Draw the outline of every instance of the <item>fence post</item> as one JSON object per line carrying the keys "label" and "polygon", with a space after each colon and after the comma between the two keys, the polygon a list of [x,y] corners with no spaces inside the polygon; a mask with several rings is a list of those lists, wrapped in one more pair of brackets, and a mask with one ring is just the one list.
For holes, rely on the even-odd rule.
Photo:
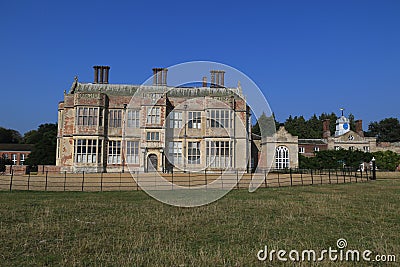
{"label": "fence post", "polygon": [[139,178],[140,170],[138,170],[137,174],[136,187],[137,192],[139,189]]}
{"label": "fence post", "polygon": [[280,173],[278,169],[278,187],[280,187],[280,178],[279,173]]}
{"label": "fence post", "polygon": [[29,170],[28,177],[28,192],[30,189],[30,172]]}
{"label": "fence post", "polygon": [[293,185],[293,181],[292,172],[292,168],[290,168],[290,181],[292,187]]}
{"label": "fence post", "polygon": [[172,183],[171,181],[172,185],[172,191],[174,188],[174,173],[172,169],[172,178],[171,179]]}
{"label": "fence post", "polygon": [[264,182],[265,188],[269,187],[267,185],[267,177],[266,170],[264,170]]}
{"label": "fence post", "polygon": [[205,168],[204,172],[205,180],[205,186],[207,190],[208,187],[207,175],[207,171]]}
{"label": "fence post", "polygon": [[103,189],[103,171],[101,171],[101,175],[100,179],[101,178],[100,185],[101,189],[100,187],[102,193]]}
{"label": "fence post", "polygon": [[[346,178],[346,174],[344,168],[343,171],[343,179],[344,183],[346,183],[346,179],[344,178]],[[351,181],[350,180],[350,182],[351,182]]]}
{"label": "fence post", "polygon": [[236,189],[239,189],[240,187],[239,183],[238,170],[236,170]]}
{"label": "fence post", "polygon": [[358,181],[357,176],[357,171],[355,171],[355,177],[356,183],[358,182],[357,179]]}
{"label": "fence post", "polygon": [[81,187],[82,193],[84,190],[84,181],[85,177],[84,174],[84,170],[82,173],[82,183]]}
{"label": "fence post", "polygon": [[323,184],[322,173],[321,169],[320,171],[320,180],[321,186]]}
{"label": "fence post", "polygon": [[221,189],[225,188],[224,187],[222,173],[222,169],[221,171],[220,177],[221,179],[221,184],[222,188]]}
{"label": "fence post", "polygon": [[336,167],[335,172],[336,176],[337,184],[339,183],[338,180],[338,176],[337,169]]}
{"label": "fence post", "polygon": [[362,183],[363,179],[362,172],[363,172],[360,167],[360,178]]}
{"label": "fence post", "polygon": [[[13,177],[13,169],[12,171],[11,169],[11,173],[10,184],[10,191],[12,191],[12,187]],[[12,167],[10,168],[12,169]]]}
{"label": "fence post", "polygon": [[329,184],[331,184],[331,173],[329,168],[328,171]]}
{"label": "fence post", "polygon": [[45,183],[45,191],[47,191],[48,183],[48,170],[46,170]]}
{"label": "fence post", "polygon": [[64,171],[64,193],[66,189],[66,177],[67,179],[66,171]]}
{"label": "fence post", "polygon": [[154,180],[155,190],[157,190],[157,181],[156,172],[158,171],[154,170],[153,174],[154,172]]}
{"label": "fence post", "polygon": [[300,176],[301,179],[301,183],[303,187],[303,181],[302,170],[300,168],[300,172],[301,178]]}
{"label": "fence post", "polygon": [[121,191],[122,177],[122,172],[120,172],[119,186],[119,191]]}
{"label": "fence post", "polygon": [[313,171],[311,168],[311,179],[312,183],[311,183],[313,186],[314,182],[313,175]]}

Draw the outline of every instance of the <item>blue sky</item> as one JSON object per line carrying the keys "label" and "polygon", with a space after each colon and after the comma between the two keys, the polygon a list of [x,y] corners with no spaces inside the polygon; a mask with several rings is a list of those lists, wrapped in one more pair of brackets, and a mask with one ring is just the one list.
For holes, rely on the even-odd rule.
{"label": "blue sky", "polygon": [[285,120],[290,114],[308,117],[315,113],[336,112],[342,107],[364,121],[364,130],[369,122],[389,117],[399,117],[400,83],[400,1],[154,1],[0,1],[0,74],[1,84],[0,113],[0,126],[16,129],[23,133],[45,122],[57,122],[57,103],[63,99],[63,91],[69,88],[76,74],[80,81],[92,82],[93,77],[92,65],[111,65],[110,82],[139,84],[148,78],[153,67],[163,67],[194,60],[209,60],[227,64],[245,73],[261,88],[279,121]]}

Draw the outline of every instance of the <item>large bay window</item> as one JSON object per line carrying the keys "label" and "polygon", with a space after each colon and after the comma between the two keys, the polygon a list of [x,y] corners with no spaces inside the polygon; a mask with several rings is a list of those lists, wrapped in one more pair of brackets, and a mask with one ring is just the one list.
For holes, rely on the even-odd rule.
{"label": "large bay window", "polygon": [[216,168],[224,168],[231,167],[232,157],[232,142],[228,141],[207,141],[206,144],[206,161],[207,167]]}
{"label": "large bay window", "polygon": [[101,153],[102,147],[102,140],[88,139],[79,139],[75,141],[75,162],[78,163],[96,163],[100,162]]}

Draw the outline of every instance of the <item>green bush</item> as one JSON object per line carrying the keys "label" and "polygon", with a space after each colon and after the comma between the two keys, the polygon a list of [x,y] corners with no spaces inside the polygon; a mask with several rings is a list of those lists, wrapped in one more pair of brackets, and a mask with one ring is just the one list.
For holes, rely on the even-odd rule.
{"label": "green bush", "polygon": [[397,167],[400,163],[400,155],[392,151],[377,151],[379,152],[374,152],[373,155],[375,158],[378,169],[391,171],[395,171]]}
{"label": "green bush", "polygon": [[339,150],[327,150],[316,152],[315,157],[311,157],[309,158],[299,154],[299,167],[305,169],[334,169],[346,167],[349,167],[353,169],[357,169],[361,163],[365,162],[369,162],[372,158],[372,154],[360,151],[353,151],[341,149]]}

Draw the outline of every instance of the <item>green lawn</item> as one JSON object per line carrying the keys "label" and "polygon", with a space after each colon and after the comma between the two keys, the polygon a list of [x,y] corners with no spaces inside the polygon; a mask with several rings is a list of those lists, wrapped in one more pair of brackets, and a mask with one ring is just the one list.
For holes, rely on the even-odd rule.
{"label": "green lawn", "polygon": [[[274,266],[280,262],[259,262],[256,253],[266,245],[271,249],[299,250],[308,249],[320,250],[336,246],[336,239],[343,238],[347,239],[349,249],[369,250],[381,254],[395,254],[400,262],[400,178],[366,183],[259,189],[252,194],[244,190],[235,190],[219,201],[199,208],[178,208],[159,203],[140,191],[96,193],[66,192],[0,192],[0,266],[57,265],[184,266]],[[345,266],[344,262],[331,263],[326,261],[316,265],[321,266]]]}

